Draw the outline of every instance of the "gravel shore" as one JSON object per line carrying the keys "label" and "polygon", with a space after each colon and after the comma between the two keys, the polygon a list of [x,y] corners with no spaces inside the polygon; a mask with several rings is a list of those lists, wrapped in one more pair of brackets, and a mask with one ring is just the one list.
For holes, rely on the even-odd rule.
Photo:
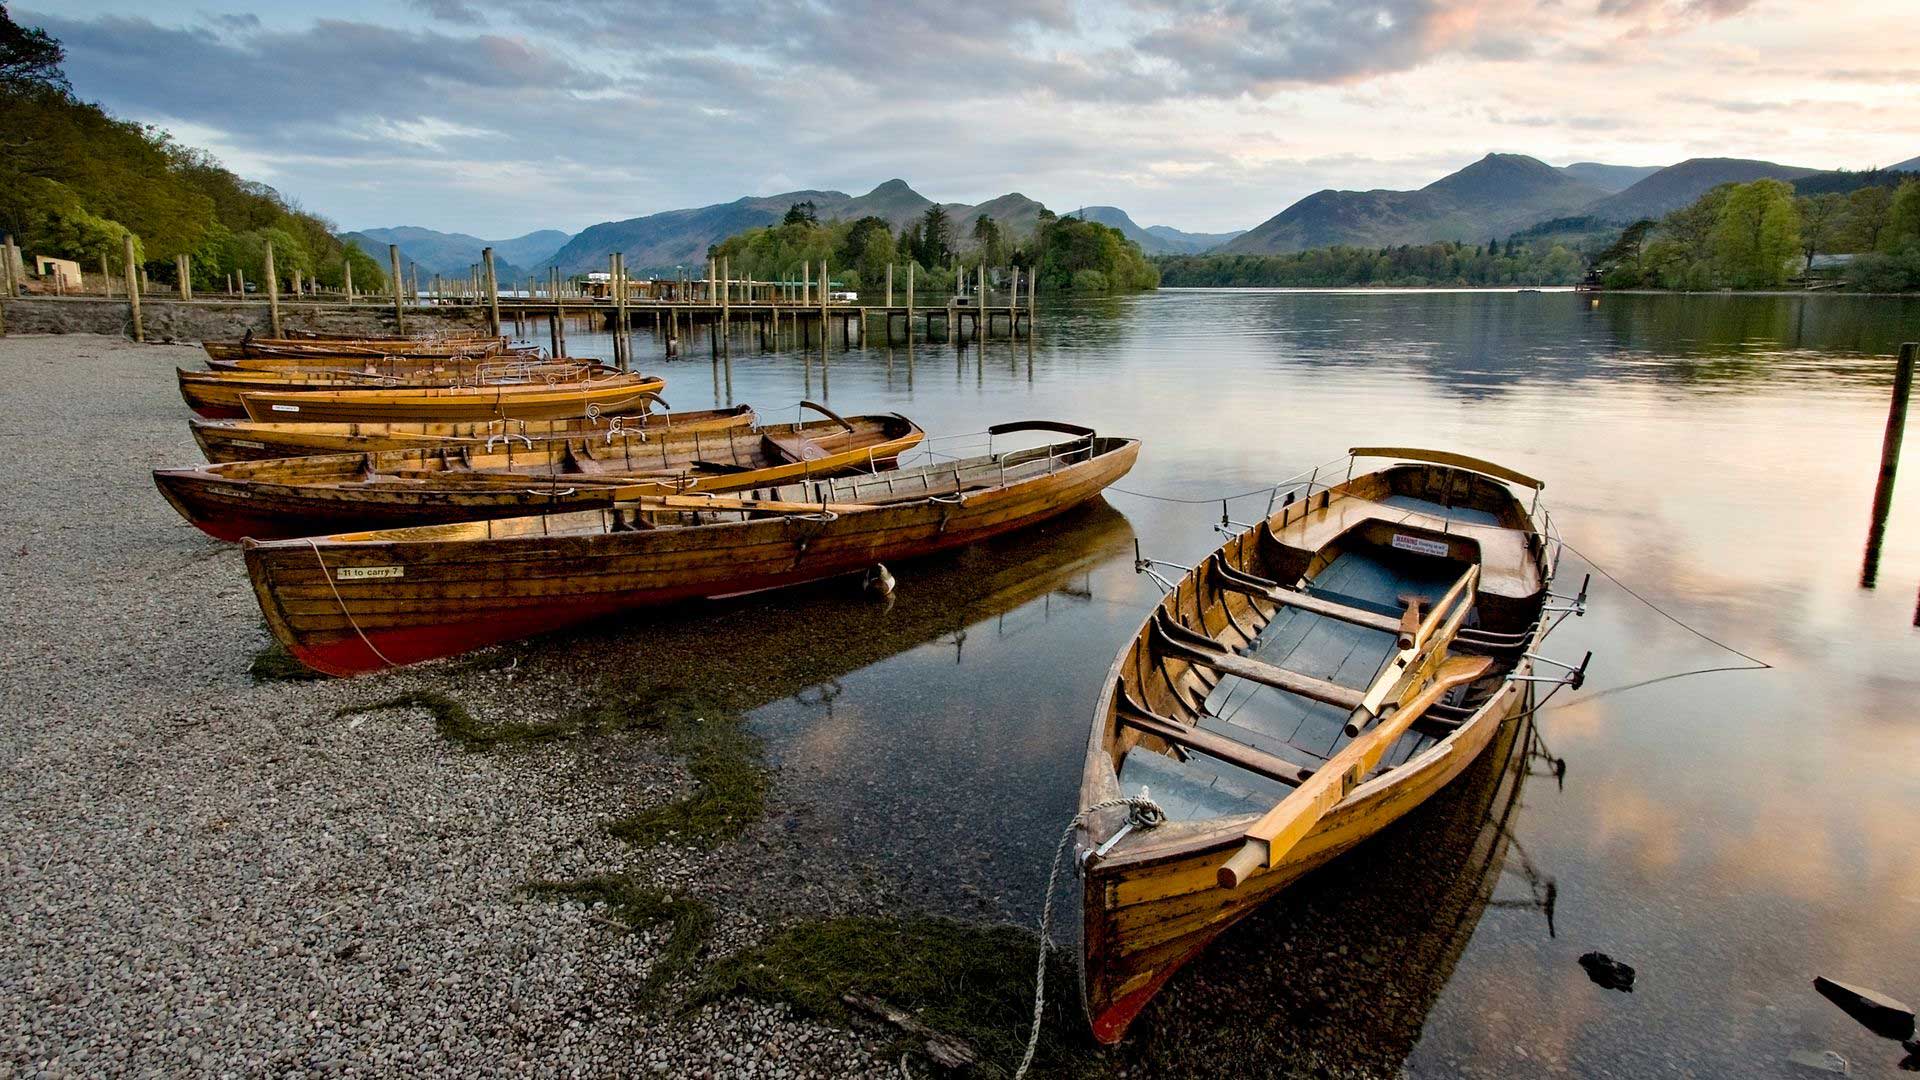
{"label": "gravel shore", "polygon": [[339,714],[411,691],[447,692],[484,722],[548,720],[582,704],[583,682],[562,663],[484,668],[451,662],[348,682],[253,682],[247,665],[269,643],[236,550],[180,521],[152,488],[149,469],[198,460],[171,368],[199,364],[200,350],[67,335],[0,339],[0,442],[8,475],[0,508],[0,744],[0,900],[9,929],[0,956],[0,1075],[499,1075],[852,1076],[892,1073],[872,1038],[793,1018],[784,1008],[740,999],[689,1012],[639,1010],[632,1001],[667,937],[663,929],[628,933],[588,906],[526,896],[527,882],[616,873],[716,900],[715,952],[730,949],[764,932],[726,855],[655,847],[639,853],[606,835],[604,822],[684,792],[690,781],[660,737],[638,735],[472,752],[447,741],[418,708]]}

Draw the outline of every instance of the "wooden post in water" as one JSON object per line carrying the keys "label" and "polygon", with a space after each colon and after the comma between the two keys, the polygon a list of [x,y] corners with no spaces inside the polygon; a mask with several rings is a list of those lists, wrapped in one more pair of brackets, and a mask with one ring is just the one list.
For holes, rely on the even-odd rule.
{"label": "wooden post in water", "polygon": [[890,262],[886,267],[885,290],[885,305],[889,310],[889,321],[891,317],[890,311],[893,306],[894,292],[893,276],[894,272],[894,265]]}
{"label": "wooden post in water", "polygon": [[[1875,586],[1882,540],[1890,510],[1916,361],[1916,353],[1920,351],[1920,344],[1910,342],[1902,345],[1897,363],[1872,511],[1872,516],[1861,580],[1862,587],[1871,588]],[[1915,616],[1920,619],[1920,609]]]}
{"label": "wooden post in water", "polygon": [[246,282],[244,276],[244,270],[240,268],[236,267],[234,274],[237,286],[236,296],[244,300]]}
{"label": "wooden post in water", "polygon": [[730,257],[723,257],[720,261],[721,276],[722,280],[721,309],[722,337],[726,338],[730,335],[731,323],[731,315],[730,310],[732,298],[733,284],[730,274]]}
{"label": "wooden post in water", "polygon": [[1018,309],[1021,271],[1018,265],[1012,265],[1010,269],[1011,285],[1009,301],[1009,339],[1017,337]]}
{"label": "wooden post in water", "polygon": [[566,346],[564,320],[564,299],[562,294],[564,283],[556,266],[553,271],[554,312],[553,333],[554,357],[557,358],[565,355]]}
{"label": "wooden post in water", "polygon": [[491,335],[498,337],[502,329],[497,280],[493,248],[485,247],[482,253],[482,263],[484,270],[484,284],[489,310],[489,323]]}
{"label": "wooden post in water", "polygon": [[350,259],[343,261],[343,286],[347,305],[352,307],[355,303],[355,293],[352,275],[352,264]]}
{"label": "wooden post in water", "polygon": [[[112,284],[113,280],[110,271],[108,255],[104,250],[101,255],[101,274],[105,297],[111,299]],[[9,251],[8,263],[10,267],[12,262]]]}
{"label": "wooden post in water", "polygon": [[405,332],[404,314],[403,281],[397,244],[389,244],[389,251],[391,282],[393,293],[396,334],[404,336]]}
{"label": "wooden post in water", "polygon": [[125,266],[128,288],[132,339],[137,342],[144,342],[144,335],[138,286],[138,269],[136,265],[134,239],[129,232],[123,237]]}
{"label": "wooden post in water", "polygon": [[188,257],[184,254],[176,254],[175,262],[177,294],[180,300],[185,301],[190,299],[190,281],[187,261]]}
{"label": "wooden post in water", "polygon": [[913,337],[914,299],[914,281],[917,262],[909,261],[907,269],[906,294],[906,337],[910,346]]}
{"label": "wooden post in water", "polygon": [[269,239],[265,244],[264,267],[269,300],[270,327],[273,338],[283,337],[279,305],[278,281],[272,243]]}
{"label": "wooden post in water", "polygon": [[989,335],[991,318],[987,310],[987,285],[986,270],[984,259],[978,267],[975,327],[976,336],[984,341]]}
{"label": "wooden post in water", "polygon": [[823,259],[819,267],[818,291],[821,311],[820,324],[820,342],[823,358],[828,344],[828,335],[830,294],[830,281],[827,260]]}
{"label": "wooden post in water", "polygon": [[811,263],[804,260],[802,266],[800,303],[803,308],[811,305],[810,279],[811,273]]}

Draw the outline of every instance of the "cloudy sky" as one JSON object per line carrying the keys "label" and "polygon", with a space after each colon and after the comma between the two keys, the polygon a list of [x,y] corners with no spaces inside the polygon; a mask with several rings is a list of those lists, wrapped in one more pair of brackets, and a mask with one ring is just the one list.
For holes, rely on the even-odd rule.
{"label": "cloudy sky", "polygon": [[1203,231],[1250,227],[1319,188],[1417,187],[1492,150],[1529,153],[1548,161],[1664,164],[1692,156],[1754,157],[1823,168],[1892,164],[1920,153],[1920,41],[1910,0],[975,0],[695,0],[353,0],[155,5],[147,0],[14,0],[13,17],[62,38],[75,91],[124,117],[157,124],[349,228],[412,224],[497,238],[805,187],[861,192],[896,175],[935,200],[974,202],[1016,189],[1062,211],[1081,205],[1117,204],[1140,222]]}

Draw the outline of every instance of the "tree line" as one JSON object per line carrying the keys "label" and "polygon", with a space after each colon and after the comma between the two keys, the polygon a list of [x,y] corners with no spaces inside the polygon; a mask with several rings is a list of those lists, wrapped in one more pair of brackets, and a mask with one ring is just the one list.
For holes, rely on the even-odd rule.
{"label": "tree line", "polygon": [[1580,281],[1587,267],[1583,256],[1557,243],[1527,243],[1510,236],[1504,244],[1495,238],[1484,245],[1443,242],[1375,248],[1336,246],[1280,255],[1243,255],[1233,254],[1164,256],[1157,259],[1163,284],[1182,287],[1453,287],[1566,285]]}
{"label": "tree line", "polygon": [[1875,183],[1845,193],[1833,191],[1799,195],[1784,181],[1768,179],[1716,187],[1688,206],[1659,218],[1635,222],[1593,260],[1599,282],[1610,288],[1745,289],[1778,287],[1812,269],[1819,255],[1852,255],[1843,278],[1852,287],[1877,291],[1920,290],[1920,180],[1906,179],[1896,187]]}
{"label": "tree line", "polygon": [[740,232],[709,248],[709,257],[727,259],[733,275],[764,280],[798,280],[803,265],[816,267],[825,259],[836,285],[870,293],[883,287],[888,265],[894,266],[896,293],[903,298],[908,264],[913,266],[916,292],[925,297],[954,291],[957,276],[974,267],[1020,267],[1041,292],[1107,293],[1153,289],[1160,275],[1135,244],[1113,228],[1041,211],[1037,229],[1030,235],[1017,235],[987,214],[977,215],[972,222],[956,223],[946,208],[935,204],[898,230],[879,216],[821,223],[811,201],[791,206],[779,224]]}
{"label": "tree line", "polygon": [[328,287],[341,287],[349,261],[357,289],[384,289],[386,276],[373,258],[335,238],[332,222],[303,211],[269,186],[236,176],[205,151],[182,145],[164,130],[114,118],[97,105],[77,99],[63,72],[63,46],[41,29],[18,26],[0,4],[0,232],[10,233],[25,252],[76,260],[86,269],[97,269],[103,256],[114,273],[124,273],[124,240],[134,237],[137,257],[154,281],[174,282],[176,254],[189,254],[196,288],[223,288],[231,272],[262,281],[266,243],[272,242],[277,274],[289,280],[295,271]]}

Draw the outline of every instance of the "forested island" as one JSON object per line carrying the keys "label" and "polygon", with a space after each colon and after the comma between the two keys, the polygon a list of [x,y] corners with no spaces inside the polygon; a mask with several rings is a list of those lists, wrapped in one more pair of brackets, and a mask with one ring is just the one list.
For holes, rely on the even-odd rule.
{"label": "forested island", "polygon": [[272,188],[234,175],[206,152],[180,144],[162,129],[113,118],[98,106],[76,98],[62,70],[64,51],[45,31],[18,26],[0,6],[0,233],[10,233],[25,251],[75,260],[91,271],[105,258],[114,274],[124,273],[124,238],[133,235],[138,259],[154,281],[174,282],[175,255],[190,254],[194,285],[204,290],[224,286],[230,273],[261,281],[266,243],[272,241],[277,271],[283,276],[299,273],[326,286],[339,287],[350,259],[357,288],[383,289],[386,276],[375,260],[336,238],[333,224],[296,206]]}
{"label": "forested island", "polygon": [[903,298],[908,264],[914,267],[915,288],[925,297],[954,290],[956,273],[976,266],[1021,268],[1043,293],[1069,292],[1087,294],[1149,290],[1160,284],[1160,273],[1135,244],[1115,228],[1042,210],[1032,233],[1016,235],[985,214],[957,224],[942,205],[931,205],[915,220],[896,231],[884,218],[868,215],[849,221],[820,221],[812,203],[794,203],[779,224],[738,233],[711,247],[709,257],[727,260],[732,274],[764,280],[798,280],[802,266],[827,262],[836,287],[872,293],[884,287],[888,265],[894,266],[896,291]]}

